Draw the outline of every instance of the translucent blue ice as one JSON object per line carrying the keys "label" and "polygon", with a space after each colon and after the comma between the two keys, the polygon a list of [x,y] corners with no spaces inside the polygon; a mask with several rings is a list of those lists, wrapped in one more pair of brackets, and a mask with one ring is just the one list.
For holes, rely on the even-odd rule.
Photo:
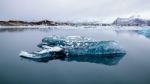
{"label": "translucent blue ice", "polygon": [[[54,58],[54,59],[59,57],[68,58],[67,62],[68,61],[74,60],[81,61],[86,61],[84,60],[91,62],[101,62],[99,63],[103,62],[99,60],[105,59],[107,60],[109,56],[113,56],[113,58],[118,57],[120,56],[121,58],[124,54],[125,56],[126,51],[120,46],[119,42],[115,41],[102,41],[92,40],[92,39],[79,36],[72,36],[62,37],[56,36],[52,36],[50,37],[46,37],[42,39],[42,43],[41,43],[37,46],[39,47],[43,50],[29,53],[25,51],[22,51],[20,54],[21,57],[23,57],[31,59],[37,59],[50,58]],[[88,59],[93,59],[95,60],[90,60]],[[110,61],[109,59],[108,63]],[[112,59],[111,61],[113,61]]]}
{"label": "translucent blue ice", "polygon": [[138,34],[141,34],[150,39],[150,29],[145,29],[141,30],[138,30]]}

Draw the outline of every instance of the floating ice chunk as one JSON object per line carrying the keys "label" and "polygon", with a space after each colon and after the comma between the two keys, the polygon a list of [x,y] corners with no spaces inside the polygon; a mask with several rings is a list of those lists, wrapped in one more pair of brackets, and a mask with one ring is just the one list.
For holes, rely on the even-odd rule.
{"label": "floating ice chunk", "polygon": [[19,55],[20,56],[33,57],[33,54],[31,54],[25,51],[21,51]]}
{"label": "floating ice chunk", "polygon": [[27,58],[31,59],[29,58],[34,59],[40,59],[44,57],[45,56],[40,56],[37,54],[29,53],[25,51],[21,51],[19,55],[20,56],[26,58]]}
{"label": "floating ice chunk", "polygon": [[[43,49],[40,51],[28,53],[26,52],[22,52],[21,51],[20,56],[31,59],[35,59],[52,58],[57,58],[62,57],[66,58],[73,57],[81,57],[81,61],[85,59],[89,59],[93,58],[94,59],[93,62],[98,61],[94,58],[102,60],[104,55],[107,59],[106,55],[107,56],[109,57],[110,55],[117,56],[121,56],[117,54],[123,54],[123,56],[126,52],[119,44],[119,42],[115,41],[100,41],[92,40],[89,38],[87,38],[79,36],[74,36],[62,37],[54,36],[52,37],[47,37],[43,39],[42,38],[42,43],[38,45],[38,46]],[[89,61],[90,63],[90,60]]]}
{"label": "floating ice chunk", "polygon": [[59,47],[56,46],[54,47],[43,46],[47,49],[44,49],[40,51],[33,52],[29,53],[25,51],[21,51],[19,55],[19,56],[27,58],[30,58],[33,59],[31,58],[36,59],[44,58],[51,57],[55,57],[63,55],[61,52],[63,51],[63,49]]}
{"label": "floating ice chunk", "polygon": [[138,34],[144,35],[146,37],[150,39],[150,29],[144,29],[142,30],[138,30]]}

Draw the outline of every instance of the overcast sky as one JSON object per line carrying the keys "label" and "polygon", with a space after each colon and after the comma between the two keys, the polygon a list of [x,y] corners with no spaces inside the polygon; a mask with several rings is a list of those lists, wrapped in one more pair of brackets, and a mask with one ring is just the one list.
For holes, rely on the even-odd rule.
{"label": "overcast sky", "polygon": [[43,19],[56,20],[66,20],[64,21],[83,19],[83,20],[90,19],[100,19],[98,20],[107,19],[112,19],[118,17],[128,17],[134,15],[140,15],[144,17],[150,17],[150,1],[148,0],[0,0],[0,19],[3,20],[13,19],[24,20],[39,20]]}

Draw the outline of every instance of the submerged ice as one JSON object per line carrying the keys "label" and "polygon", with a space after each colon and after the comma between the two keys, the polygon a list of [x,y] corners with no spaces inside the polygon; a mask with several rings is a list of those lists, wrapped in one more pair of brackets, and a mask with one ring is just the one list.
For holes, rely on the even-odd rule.
{"label": "submerged ice", "polygon": [[[39,51],[30,53],[23,51],[20,54],[21,57],[32,59],[40,61],[43,59],[45,60],[46,57],[46,59],[48,58],[53,59],[61,57],[65,58],[69,58],[68,59],[67,61],[74,60],[79,61],[96,62],[101,63],[102,61],[102,58],[110,58],[108,57],[113,56],[114,59],[116,55],[117,59],[118,57],[122,57],[126,52],[119,44],[119,42],[115,41],[101,41],[93,40],[89,38],[78,36],[69,36],[65,37],[55,36],[50,36],[52,37],[47,37],[43,38],[41,43],[37,46],[43,50]],[[91,61],[89,61],[93,59],[95,60]],[[101,62],[98,61],[100,61],[101,59]]]}

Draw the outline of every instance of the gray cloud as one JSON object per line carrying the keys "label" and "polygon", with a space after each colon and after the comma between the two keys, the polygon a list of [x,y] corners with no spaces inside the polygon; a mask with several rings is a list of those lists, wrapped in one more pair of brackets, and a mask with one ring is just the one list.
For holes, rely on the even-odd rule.
{"label": "gray cloud", "polygon": [[53,20],[69,20],[85,18],[90,18],[103,19],[105,16],[106,18],[113,17],[126,17],[135,14],[140,14],[146,17],[149,17],[150,14],[149,9],[150,5],[150,1],[146,0],[0,0],[0,19],[5,20],[11,19],[30,20],[50,19]]}

